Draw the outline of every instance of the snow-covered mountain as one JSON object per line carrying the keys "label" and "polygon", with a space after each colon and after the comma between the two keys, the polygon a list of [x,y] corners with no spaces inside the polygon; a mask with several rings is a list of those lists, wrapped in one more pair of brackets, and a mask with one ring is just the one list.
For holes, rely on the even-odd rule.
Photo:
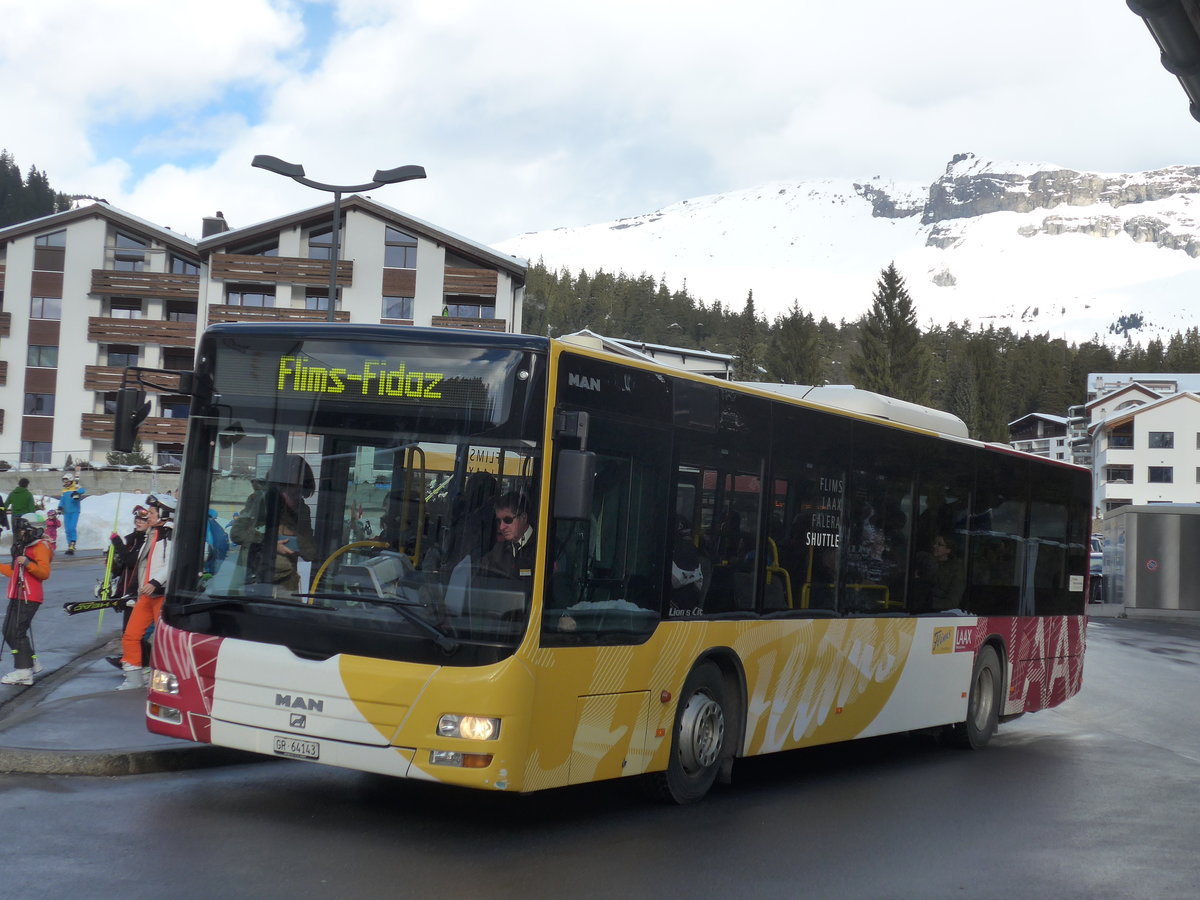
{"label": "snow-covered mountain", "polygon": [[648,274],[711,304],[717,300],[738,311],[752,289],[757,311],[771,319],[796,303],[818,318],[854,319],[868,309],[881,270],[894,260],[905,279],[922,325],[968,320],[975,326],[994,325],[1081,342],[1098,335],[1112,344],[1125,341],[1124,325],[1136,324],[1129,337],[1143,342],[1200,324],[1200,167],[1179,166],[1133,174],[1103,174],[1075,171],[1051,164],[990,161],[959,153],[932,184],[899,184],[877,175],[865,181],[827,180],[780,183],[682,201],[651,213],[588,226],[525,234],[498,244],[497,249],[557,268]]}

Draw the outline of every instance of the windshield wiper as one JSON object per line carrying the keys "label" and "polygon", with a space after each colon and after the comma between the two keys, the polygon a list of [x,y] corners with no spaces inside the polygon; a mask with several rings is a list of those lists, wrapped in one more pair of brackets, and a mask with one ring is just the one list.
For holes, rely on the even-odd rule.
{"label": "windshield wiper", "polygon": [[306,594],[295,594],[296,597],[320,599],[336,599],[361,602],[393,609],[409,621],[428,633],[437,647],[448,654],[456,652],[460,646],[459,642],[413,611],[412,607],[421,607],[421,604],[399,599],[390,599],[373,595],[330,592],[319,592]]}
{"label": "windshield wiper", "polygon": [[236,595],[204,595],[206,599],[201,599],[182,603],[171,610],[182,614],[198,612],[249,602],[280,606],[297,606],[294,602],[284,600],[268,595],[240,594]]}

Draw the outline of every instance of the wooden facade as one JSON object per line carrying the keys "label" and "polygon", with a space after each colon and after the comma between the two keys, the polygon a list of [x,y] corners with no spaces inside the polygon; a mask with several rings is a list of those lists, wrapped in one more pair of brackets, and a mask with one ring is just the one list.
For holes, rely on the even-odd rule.
{"label": "wooden facade", "polygon": [[199,275],[170,274],[151,272],[133,272],[92,269],[91,293],[100,295],[145,298],[180,299],[197,301],[199,297]]}
{"label": "wooden facade", "polygon": [[178,348],[182,347],[191,348],[195,346],[197,337],[197,327],[195,322],[181,322],[150,319],[136,319],[97,317],[88,317],[88,340],[98,343],[108,344],[155,345]]}
{"label": "wooden facade", "polygon": [[[210,278],[229,282],[266,283],[283,283],[317,287],[329,285],[330,261],[293,257],[274,257],[221,253],[214,253],[209,260]],[[351,286],[353,281],[353,260],[339,260],[337,267],[337,282],[339,286]]]}

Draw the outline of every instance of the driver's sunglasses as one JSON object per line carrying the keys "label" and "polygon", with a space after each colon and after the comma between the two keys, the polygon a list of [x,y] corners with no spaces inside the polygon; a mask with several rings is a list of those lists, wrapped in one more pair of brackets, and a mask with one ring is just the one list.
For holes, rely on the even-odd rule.
{"label": "driver's sunglasses", "polygon": [[496,521],[503,524],[508,525],[512,524],[518,516],[509,515],[507,516],[497,516]]}

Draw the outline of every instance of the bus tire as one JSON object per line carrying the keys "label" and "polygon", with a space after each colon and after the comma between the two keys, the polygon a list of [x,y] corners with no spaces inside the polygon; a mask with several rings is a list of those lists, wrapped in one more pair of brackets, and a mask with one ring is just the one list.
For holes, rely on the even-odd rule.
{"label": "bus tire", "polygon": [[705,796],[714,782],[721,767],[725,750],[726,724],[725,686],[719,668],[710,661],[696,667],[688,676],[677,707],[668,769],[651,775],[655,795],[661,800],[682,805],[697,802]]}
{"label": "bus tire", "polygon": [[988,644],[981,649],[974,665],[968,701],[967,717],[965,721],[949,727],[950,743],[961,748],[977,750],[982,749],[991,739],[997,728],[1002,695],[1003,680],[1000,660],[995,648]]}

